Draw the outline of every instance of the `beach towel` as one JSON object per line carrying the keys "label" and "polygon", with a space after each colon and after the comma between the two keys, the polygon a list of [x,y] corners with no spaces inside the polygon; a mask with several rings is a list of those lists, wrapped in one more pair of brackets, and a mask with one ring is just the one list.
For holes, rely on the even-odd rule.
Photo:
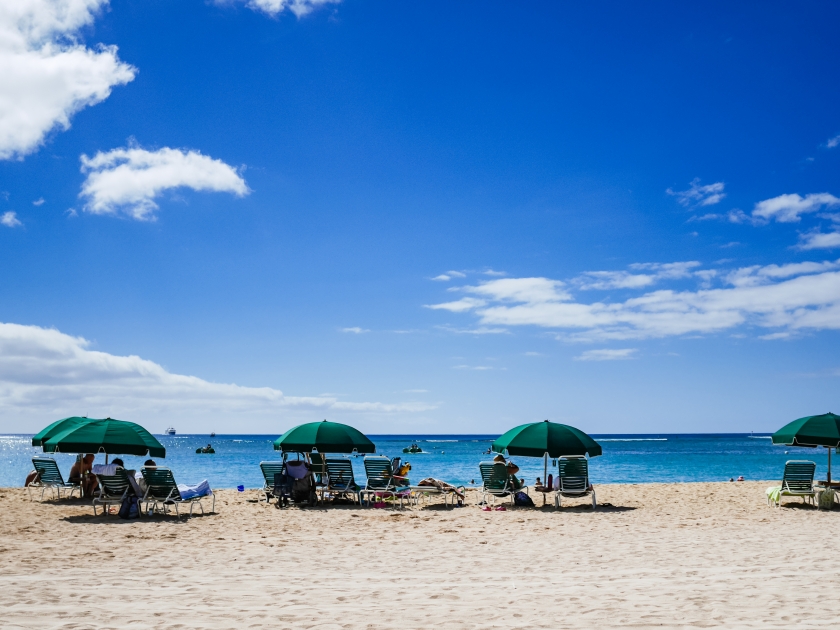
{"label": "beach towel", "polygon": [[184,484],[178,484],[178,489],[182,499],[186,500],[197,497],[212,495],[212,492],[209,485],[209,482],[205,479],[198,484],[192,486]]}
{"label": "beach towel", "polygon": [[99,475],[112,476],[116,474],[117,465],[113,464],[104,465],[100,464],[97,464],[92,467],[92,474]]}
{"label": "beach towel", "polygon": [[769,500],[775,503],[779,502],[781,494],[781,486],[776,486],[767,488],[766,493]]}
{"label": "beach towel", "polygon": [[290,461],[286,462],[286,471],[289,476],[296,480],[304,478],[309,472],[309,464],[301,459],[300,461]]}

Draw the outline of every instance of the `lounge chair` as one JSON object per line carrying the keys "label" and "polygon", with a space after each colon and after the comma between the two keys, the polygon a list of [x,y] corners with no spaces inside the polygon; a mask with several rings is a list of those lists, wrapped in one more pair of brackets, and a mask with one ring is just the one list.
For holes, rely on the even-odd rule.
{"label": "lounge chair", "polygon": [[275,486],[275,475],[283,473],[285,464],[283,461],[265,461],[259,463],[264,477],[264,485],[261,491],[265,494],[266,502],[270,502],[270,499],[275,497],[273,490]]}
{"label": "lounge chair", "polygon": [[147,489],[142,501],[146,503],[147,510],[151,502],[153,511],[160,505],[166,515],[168,506],[174,505],[176,509],[176,516],[180,517],[178,505],[186,503],[190,504],[190,517],[194,507],[197,502],[204,515],[203,505],[200,500],[206,496],[212,497],[212,505],[211,512],[215,512],[215,495],[210,491],[209,495],[204,495],[187,498],[183,498],[170,469],[163,467],[143,467],[142,473]]}
{"label": "lounge chair", "polygon": [[555,507],[561,507],[561,496],[569,498],[576,498],[591,495],[593,509],[597,504],[595,491],[589,480],[588,473],[588,460],[584,457],[560,457],[558,461],[558,474],[555,484]]}
{"label": "lounge chair", "polygon": [[355,480],[351,461],[346,458],[329,458],[325,460],[326,474],[322,476],[322,499],[325,492],[329,492],[335,495],[349,495],[356,502],[361,503],[361,489]]}
{"label": "lounge chair", "polygon": [[43,500],[44,494],[47,489],[52,489],[56,493],[59,500],[61,499],[61,489],[69,490],[67,497],[70,498],[75,490],[78,490],[81,499],[81,486],[77,484],[65,482],[56,462],[54,458],[36,457],[32,459],[33,465],[39,476],[38,481],[27,486],[28,495],[30,500],[32,499],[31,492],[33,488],[41,488],[41,500]]}
{"label": "lounge chair", "polygon": [[463,486],[455,486],[439,480],[429,478],[425,480],[434,485],[411,485],[410,489],[415,500],[419,497],[428,499],[430,495],[443,495],[445,506],[450,506],[450,497],[452,507],[460,499],[465,500],[465,494],[466,488]]}
{"label": "lounge chair", "polygon": [[816,492],[814,488],[814,478],[816,466],[815,462],[804,460],[788,460],[785,465],[781,486],[770,488],[767,491],[768,504],[774,504],[779,508],[781,504],[781,498],[785,496],[801,497],[804,504],[806,497],[813,504]]}
{"label": "lounge chair", "polygon": [[120,505],[126,496],[133,495],[134,493],[126,471],[123,467],[117,467],[113,475],[97,474],[97,478],[99,486],[99,495],[94,498],[92,502],[95,517],[97,514],[97,504],[103,505],[103,513],[107,515],[110,511],[110,505]]}
{"label": "lounge chair", "polygon": [[407,478],[395,476],[393,470],[391,460],[384,456],[364,457],[364,465],[367,478],[365,488],[361,490],[360,495],[363,499],[366,494],[369,505],[372,497],[376,497],[398,499],[402,508],[404,498],[410,498],[411,490]]}
{"label": "lounge chair", "polygon": [[517,488],[512,476],[508,473],[506,465],[502,463],[490,461],[491,462],[480,462],[479,467],[482,479],[482,486],[481,490],[483,502],[487,502],[487,497],[499,498],[510,497],[512,505],[514,495],[521,490],[528,492],[526,487]]}

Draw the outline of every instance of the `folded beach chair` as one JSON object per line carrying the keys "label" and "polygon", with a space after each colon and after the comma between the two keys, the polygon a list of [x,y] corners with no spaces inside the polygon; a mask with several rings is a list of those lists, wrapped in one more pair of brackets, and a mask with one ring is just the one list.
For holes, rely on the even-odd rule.
{"label": "folded beach chair", "polygon": [[81,498],[81,485],[65,482],[56,462],[53,458],[39,457],[34,457],[32,461],[34,468],[39,473],[38,481],[27,487],[29,497],[30,501],[32,488],[41,488],[41,500],[43,500],[44,493],[48,488],[53,490],[57,494],[57,498],[61,500],[61,489],[68,490],[68,498],[72,497],[73,491],[78,490]]}
{"label": "folded beach chair", "polygon": [[283,474],[285,463],[282,461],[266,461],[260,462],[260,466],[264,479],[264,484],[262,491],[265,495],[267,503],[275,496],[273,492],[275,485],[275,474]]}
{"label": "folded beach chair", "polygon": [[507,470],[506,465],[499,462],[480,462],[479,466],[482,479],[482,486],[481,490],[483,502],[487,502],[487,497],[499,498],[510,497],[512,505],[514,495],[520,490],[524,490],[524,488],[516,488],[513,480]]}
{"label": "folded beach chair", "polygon": [[588,462],[586,457],[562,457],[558,459],[558,475],[555,481],[555,507],[559,508],[561,504],[561,496],[572,498],[586,496],[591,494],[593,508],[597,506],[596,494],[589,480],[588,473]]}
{"label": "folded beach chair", "polygon": [[327,458],[325,462],[326,473],[323,477],[322,496],[324,492],[329,492],[337,496],[348,495],[356,502],[361,503],[361,487],[356,483],[351,461],[346,458]]}
{"label": "folded beach chair", "polygon": [[407,478],[394,476],[391,460],[384,456],[365,456],[364,464],[367,480],[365,487],[360,493],[361,498],[368,497],[368,505],[374,497],[386,498],[390,497],[395,500],[399,500],[400,508],[403,504],[403,499],[411,497],[411,491]]}
{"label": "folded beach chair", "polygon": [[128,475],[125,469],[121,467],[117,467],[113,475],[97,474],[97,478],[99,486],[99,495],[93,498],[92,504],[95,517],[97,514],[97,504],[103,505],[103,513],[107,515],[110,511],[110,505],[120,505],[125,497],[134,494]]}
{"label": "folded beach chair", "polygon": [[172,471],[165,467],[143,467],[142,473],[147,489],[142,501],[146,503],[147,510],[151,502],[153,511],[160,505],[166,515],[168,506],[174,505],[176,509],[176,516],[180,517],[178,505],[186,503],[190,505],[190,517],[193,510],[194,504],[198,503],[203,515],[204,511],[201,499],[205,496],[212,497],[212,505],[211,512],[215,512],[215,496],[210,489],[206,487],[207,493],[196,496],[183,496],[176,483]]}
{"label": "folded beach chair", "polygon": [[801,497],[804,504],[806,496],[812,504],[816,493],[814,487],[814,478],[816,465],[813,461],[801,460],[789,460],[785,465],[781,486],[768,488],[767,493],[768,504],[774,504],[780,507],[782,497],[787,496]]}

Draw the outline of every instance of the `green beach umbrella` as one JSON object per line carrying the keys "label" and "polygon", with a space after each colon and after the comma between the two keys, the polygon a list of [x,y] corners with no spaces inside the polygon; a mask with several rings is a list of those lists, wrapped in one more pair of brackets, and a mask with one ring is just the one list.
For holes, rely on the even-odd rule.
{"label": "green beach umbrella", "polygon": [[600,456],[602,452],[601,446],[585,433],[571,426],[546,421],[531,423],[518,426],[508,431],[494,441],[491,447],[493,451],[500,453],[506,451],[511,455],[516,455],[530,457],[542,457],[546,455],[551,458],[579,455]]}
{"label": "green beach umbrella", "polygon": [[518,426],[506,432],[491,444],[492,451],[500,453],[506,451],[511,455],[516,455],[528,457],[544,457],[544,480],[547,476],[548,458],[556,458],[564,456],[600,456],[602,452],[601,446],[585,433],[572,426],[547,421],[530,423]]}
{"label": "green beach umbrella", "polygon": [[52,423],[35,435],[32,439],[32,446],[42,446],[43,442],[49,439],[53,436],[69,428],[79,426],[93,420],[85,417],[68,417]]}
{"label": "green beach umbrella", "polygon": [[85,453],[125,454],[165,458],[165,449],[156,438],[144,428],[136,423],[107,418],[107,419],[88,420],[80,424],[69,423],[60,430],[41,442],[44,452]]}
{"label": "green beach umbrella", "polygon": [[772,435],[772,444],[809,447],[825,446],[828,450],[828,468],[827,481],[831,482],[831,449],[840,447],[840,416],[830,413],[800,418],[784,426]]}
{"label": "green beach umbrella", "polygon": [[375,453],[375,446],[366,436],[356,429],[344,424],[325,421],[319,422],[312,422],[300,425],[290,429],[274,441],[274,449],[286,452],[297,452],[306,453],[316,450],[320,453]]}

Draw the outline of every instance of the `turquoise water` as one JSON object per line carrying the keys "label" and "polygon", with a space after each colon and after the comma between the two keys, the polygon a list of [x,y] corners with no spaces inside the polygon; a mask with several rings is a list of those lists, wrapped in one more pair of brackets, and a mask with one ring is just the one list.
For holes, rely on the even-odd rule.
{"label": "turquoise water", "polygon": [[[593,483],[626,483],[724,481],[743,475],[747,480],[771,480],[780,478],[786,459],[809,459],[817,462],[817,478],[826,478],[826,449],[810,449],[772,445],[768,436],[737,434],[665,434],[659,435],[592,435],[603,447],[603,456],[590,459],[590,475]],[[206,478],[214,488],[233,488],[240,484],[250,488],[263,486],[258,462],[279,459],[280,453],[273,450],[274,435],[227,435],[211,438],[207,435],[157,436],[167,450],[167,457],[157,463],[171,467],[179,483],[194,483]],[[478,463],[492,457],[484,454],[496,435],[441,435],[415,436],[371,435],[379,454],[405,457],[412,465],[410,477],[415,482],[429,475],[465,486],[478,477]],[[31,466],[31,458],[41,451],[31,446],[31,435],[0,435],[0,487],[21,486]],[[527,483],[532,484],[537,476],[543,477],[543,459],[513,457]],[[56,454],[55,458],[66,477],[75,456],[68,454]],[[402,448],[408,446],[416,441],[427,454],[402,455]],[[146,458],[122,456],[128,468],[139,468]],[[351,458],[358,479],[364,480],[362,457]],[[216,454],[196,455],[195,449],[210,442],[216,450]],[[97,455],[97,463],[104,463],[104,455]]]}

